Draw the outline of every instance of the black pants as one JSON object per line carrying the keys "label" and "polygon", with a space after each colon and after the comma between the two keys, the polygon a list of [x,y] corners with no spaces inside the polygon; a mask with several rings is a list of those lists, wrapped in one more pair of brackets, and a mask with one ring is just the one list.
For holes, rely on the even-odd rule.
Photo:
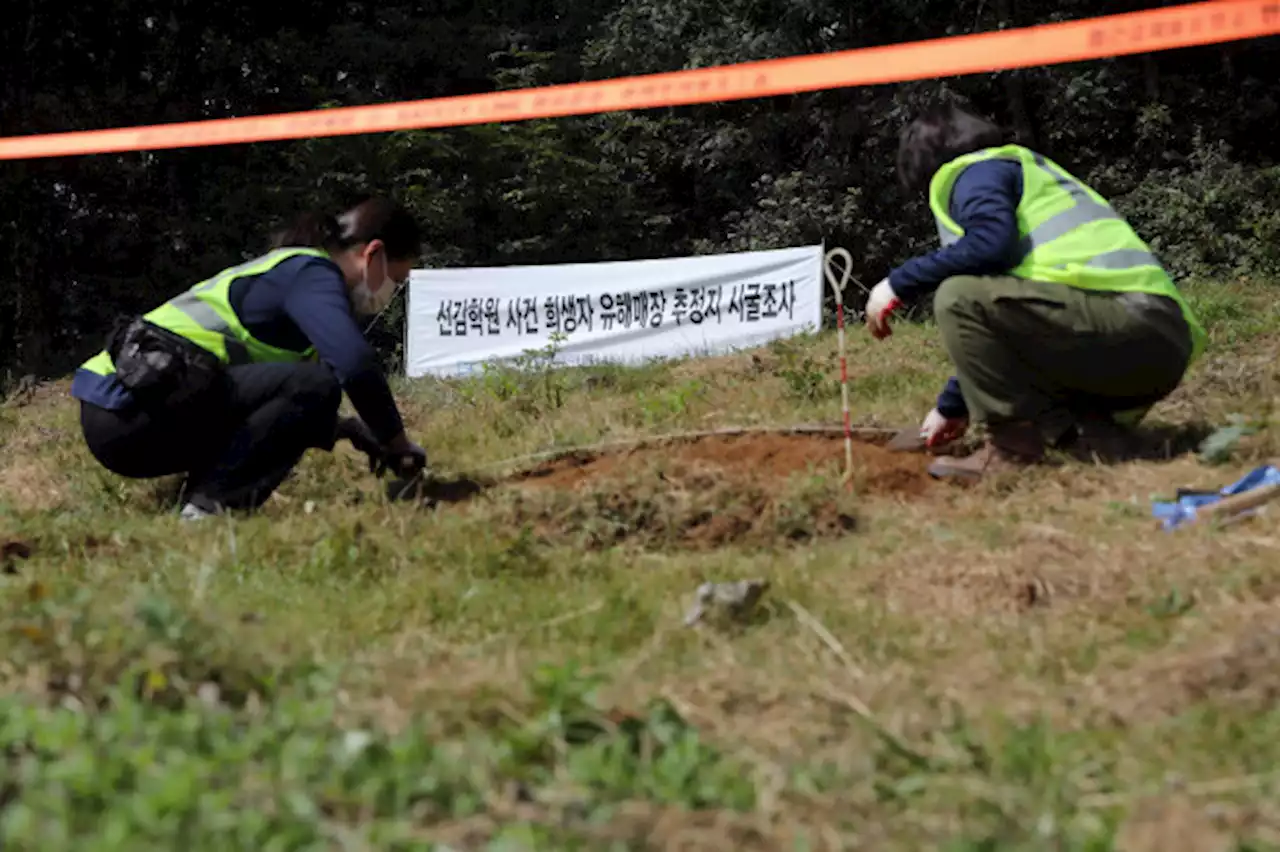
{"label": "black pants", "polygon": [[136,405],[118,412],[82,402],[81,425],[88,448],[98,461],[114,473],[131,478],[149,478],[186,473],[186,500],[207,511],[259,508],[288,475],[308,448],[333,450],[337,416],[343,392],[329,367],[317,364],[268,364],[229,367],[223,382],[203,396],[173,409],[148,410]]}

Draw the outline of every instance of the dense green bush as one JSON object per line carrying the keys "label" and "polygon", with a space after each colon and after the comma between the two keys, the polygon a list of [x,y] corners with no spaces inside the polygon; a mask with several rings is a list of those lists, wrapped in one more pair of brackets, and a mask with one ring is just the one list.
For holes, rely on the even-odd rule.
{"label": "dense green bush", "polygon": [[[427,265],[545,264],[667,256],[823,241],[849,247],[864,285],[934,241],[924,199],[903,196],[893,176],[897,133],[921,106],[946,92],[1023,133],[1025,139],[1124,203],[1180,276],[1275,270],[1275,178],[1260,170],[1277,161],[1276,39],[1161,54],[712,104],[466,127],[9,164],[0,169],[1,243],[14,247],[0,271],[0,383],[63,374],[98,348],[115,313],[145,310],[218,269],[260,250],[271,226],[302,208],[337,206],[366,191],[395,191],[418,213],[428,236]],[[301,16],[287,6],[238,2],[160,18],[143,4],[108,4],[80,9],[46,4],[0,35],[0,111],[10,135],[132,125],[467,94],[906,42],[1115,13],[1115,3],[974,2],[934,8],[916,0],[768,2],[757,0],[584,0],[569,7],[535,3],[423,4],[386,0],[377,6],[318,0]],[[402,312],[395,308],[373,331],[388,365],[401,366]]]}
{"label": "dense green bush", "polygon": [[1280,168],[1257,169],[1233,159],[1228,145],[1199,138],[1190,156],[1180,163],[1150,172],[1133,191],[1116,200],[1116,205],[1147,240],[1176,277],[1274,276],[1280,273]]}

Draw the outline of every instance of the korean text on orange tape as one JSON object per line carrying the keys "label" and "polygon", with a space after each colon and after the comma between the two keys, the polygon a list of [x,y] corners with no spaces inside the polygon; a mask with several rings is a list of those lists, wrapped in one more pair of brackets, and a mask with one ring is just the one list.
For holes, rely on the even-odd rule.
{"label": "korean text on orange tape", "polygon": [[1280,0],[1211,0],[1182,6],[934,40],[635,77],[429,100],[171,124],[0,138],[0,160],[11,160],[220,145],[492,123],[727,101],[1065,63],[1280,35]]}

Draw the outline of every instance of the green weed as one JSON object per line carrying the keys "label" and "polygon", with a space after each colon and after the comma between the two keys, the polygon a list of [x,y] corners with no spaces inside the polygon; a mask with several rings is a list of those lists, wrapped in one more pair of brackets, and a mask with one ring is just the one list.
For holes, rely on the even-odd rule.
{"label": "green weed", "polygon": [[[1275,453],[1273,363],[1280,332],[1269,286],[1199,285],[1188,288],[1211,330],[1214,345],[1152,419],[1251,430],[1219,436],[1220,452],[1105,468],[1074,462],[972,489],[887,487],[866,469],[844,490],[839,441],[828,465],[765,478],[772,457],[723,454],[714,468],[663,452],[612,457],[603,474],[487,490],[460,504],[389,503],[351,450],[309,455],[259,515],[188,526],[173,516],[172,483],[134,483],[103,472],[84,451],[65,388],[38,388],[0,405],[0,544],[21,543],[0,566],[0,845],[7,849],[663,849],[1132,849],[1148,806],[1164,803],[1239,849],[1262,849],[1276,837],[1280,636],[1271,617],[1280,589],[1267,513],[1239,526],[1159,530],[1149,502],[1183,487],[1222,487]],[[822,332],[721,359],[567,369],[555,348],[462,379],[395,383],[407,420],[443,474],[493,475],[524,455],[663,431],[839,420],[834,334]],[[949,371],[931,325],[901,322],[883,344],[849,330],[853,420],[870,425],[918,423]],[[730,632],[683,626],[691,595],[703,582],[767,579],[763,617]]]}

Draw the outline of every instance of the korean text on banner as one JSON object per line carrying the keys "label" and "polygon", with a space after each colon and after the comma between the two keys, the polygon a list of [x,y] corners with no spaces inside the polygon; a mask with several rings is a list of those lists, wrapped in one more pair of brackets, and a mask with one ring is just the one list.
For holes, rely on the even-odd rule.
{"label": "korean text on banner", "polygon": [[512,359],[548,346],[559,332],[556,361],[563,364],[636,363],[652,358],[723,353],[822,327],[822,245],[778,250],[651,260],[519,267],[414,270],[410,278],[405,370],[409,377],[462,375],[479,370],[484,363]]}

